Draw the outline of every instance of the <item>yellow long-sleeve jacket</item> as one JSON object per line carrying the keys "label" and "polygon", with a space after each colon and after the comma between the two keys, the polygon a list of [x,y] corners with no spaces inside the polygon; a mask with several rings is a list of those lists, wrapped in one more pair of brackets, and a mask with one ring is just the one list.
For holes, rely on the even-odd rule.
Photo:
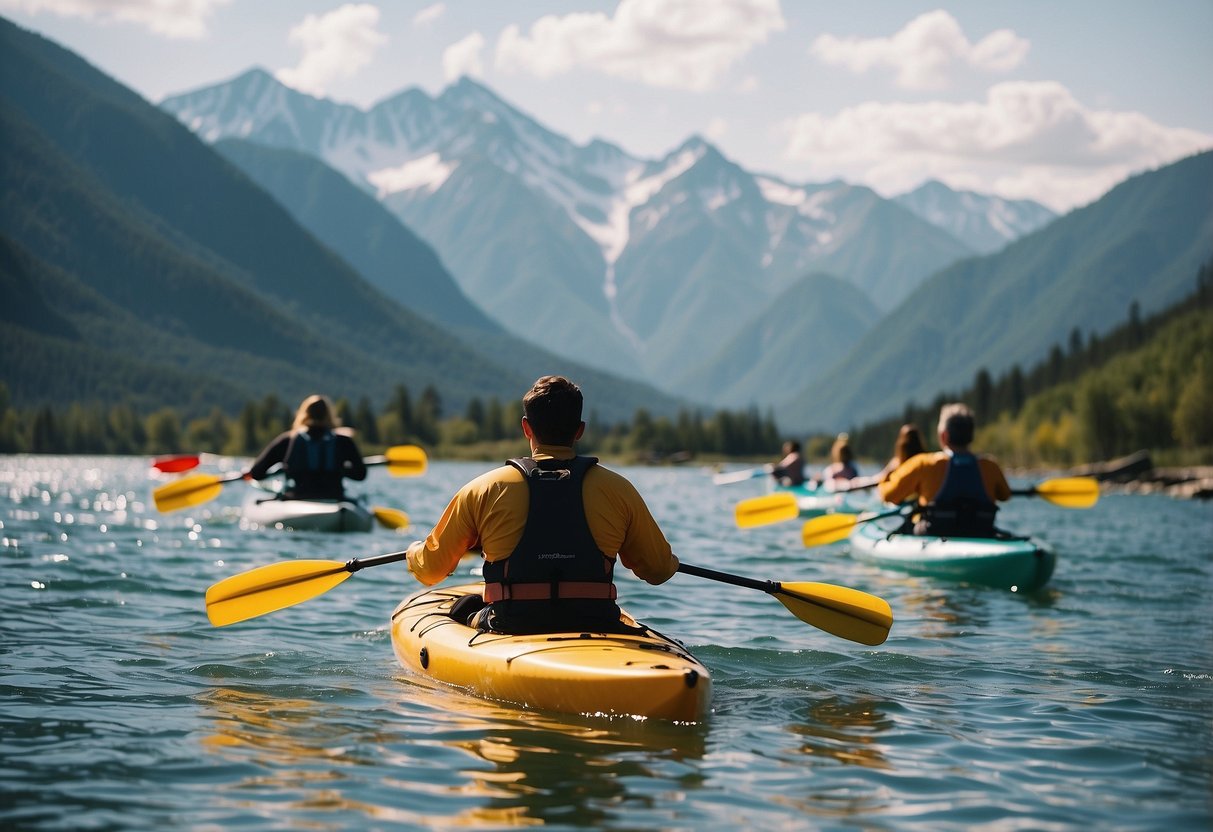
{"label": "yellow long-sleeve jacket", "polygon": [[[415,541],[408,549],[408,570],[424,585],[435,585],[454,571],[463,555],[479,547],[487,561],[494,562],[510,556],[521,537],[527,520],[530,490],[521,472],[509,464],[480,475],[461,488],[450,501],[437,524],[424,541]],[[637,490],[626,478],[597,464],[587,471],[583,483],[583,499],[588,526],[599,549],[650,584],[662,584],[677,571],[679,561]],[[536,459],[571,459],[575,454],[573,447],[540,445],[532,455]]]}
{"label": "yellow long-sleeve jacket", "polygon": [[[942,488],[948,468],[949,454],[945,451],[917,454],[898,467],[886,480],[878,485],[879,496],[886,502],[899,503],[917,495],[920,506],[929,503]],[[983,484],[989,497],[996,502],[1011,499],[1011,490],[999,463],[988,457],[979,457],[978,463]]]}

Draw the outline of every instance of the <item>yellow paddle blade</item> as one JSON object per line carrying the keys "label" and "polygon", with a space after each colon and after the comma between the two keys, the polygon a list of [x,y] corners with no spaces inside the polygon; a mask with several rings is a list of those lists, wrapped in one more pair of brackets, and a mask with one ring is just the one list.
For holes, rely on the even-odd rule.
{"label": "yellow paddle blade", "polygon": [[256,568],[220,581],[210,587],[205,595],[207,615],[213,626],[225,626],[301,603],[325,592],[340,584],[351,575],[346,563],[339,561],[302,559],[276,563]]}
{"label": "yellow paddle blade", "polygon": [[787,609],[803,621],[824,631],[848,640],[871,646],[882,644],[886,640],[893,622],[892,608],[884,599],[852,588],[813,582],[781,583],[775,595]]}
{"label": "yellow paddle blade", "polygon": [[372,511],[377,520],[384,526],[391,529],[400,529],[405,528],[410,524],[410,520],[408,516],[404,511],[392,508],[375,506]]}
{"label": "yellow paddle blade", "polygon": [[735,506],[735,522],[741,529],[771,524],[793,519],[799,516],[799,507],[794,495],[789,492],[777,492],[741,501]]}
{"label": "yellow paddle blade", "polygon": [[802,540],[805,547],[813,547],[838,541],[848,537],[859,521],[859,516],[851,514],[838,513],[819,516],[806,521],[802,529]]}
{"label": "yellow paddle blade", "polygon": [[1100,491],[1098,482],[1092,477],[1072,477],[1047,480],[1035,486],[1033,493],[1056,505],[1068,508],[1089,508],[1098,501]]}
{"label": "yellow paddle blade", "polygon": [[393,476],[418,476],[424,474],[427,468],[428,462],[425,451],[417,445],[403,445],[388,448],[384,455],[389,472]]}
{"label": "yellow paddle blade", "polygon": [[169,512],[202,504],[216,498],[221,493],[223,480],[216,475],[197,474],[166,484],[155,489],[153,495],[156,508],[161,512]]}

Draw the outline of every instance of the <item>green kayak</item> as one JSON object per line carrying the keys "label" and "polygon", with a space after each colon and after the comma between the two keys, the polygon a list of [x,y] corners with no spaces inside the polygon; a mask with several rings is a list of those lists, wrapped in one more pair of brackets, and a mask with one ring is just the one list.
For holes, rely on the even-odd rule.
{"label": "green kayak", "polygon": [[911,574],[1009,589],[1014,592],[1031,592],[1045,585],[1053,574],[1057,556],[1040,543],[1029,538],[946,538],[897,533],[881,528],[875,521],[858,525],[850,536],[851,552],[857,559]]}

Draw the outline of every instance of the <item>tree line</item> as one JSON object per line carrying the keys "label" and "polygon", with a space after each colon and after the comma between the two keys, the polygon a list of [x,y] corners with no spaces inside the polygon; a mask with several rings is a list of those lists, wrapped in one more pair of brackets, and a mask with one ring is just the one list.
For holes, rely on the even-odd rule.
{"label": "tree line", "polygon": [[901,416],[875,421],[849,430],[853,446],[862,451],[888,453],[901,424],[917,424],[929,444],[934,441],[939,408],[948,401],[964,401],[972,407],[979,418],[976,446],[1015,465],[1063,465],[1109,459],[1143,449],[1191,463],[1208,462],[1213,453],[1213,288],[1212,261],[1200,267],[1193,292],[1175,304],[1145,319],[1137,301],[1131,303],[1125,322],[1102,336],[1072,331],[1066,344],[1054,344],[1045,358],[1025,371],[1018,364],[996,377],[982,368],[967,389],[941,393],[927,405],[907,404]]}
{"label": "tree line", "polygon": [[[177,409],[168,407],[141,414],[133,404],[76,403],[60,408],[47,405],[21,410],[12,407],[8,387],[0,381],[0,453],[135,454],[212,453],[233,456],[253,456],[291,424],[297,403],[286,402],[274,393],[246,403],[235,415],[214,407],[208,416],[185,420]],[[366,396],[353,403],[344,398],[333,402],[344,426],[352,429],[365,453],[400,444],[419,444],[437,455],[500,455],[497,445],[509,447],[523,443],[520,427],[522,401],[472,397],[463,413],[445,414],[439,391],[429,385],[417,396],[402,382],[396,385],[382,407],[376,410]],[[779,445],[780,434],[772,416],[752,408],[738,412],[683,410],[676,417],[656,416],[644,409],[637,410],[629,423],[605,424],[591,412],[580,448],[585,451],[645,461],[679,460],[698,456],[748,456],[765,454]]]}

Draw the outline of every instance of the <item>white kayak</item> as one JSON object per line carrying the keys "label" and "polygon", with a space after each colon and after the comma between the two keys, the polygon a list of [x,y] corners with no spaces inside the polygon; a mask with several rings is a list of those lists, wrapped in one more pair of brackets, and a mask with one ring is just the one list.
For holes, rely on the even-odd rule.
{"label": "white kayak", "polygon": [[850,548],[853,556],[861,560],[912,574],[997,587],[1019,592],[1029,592],[1046,585],[1054,570],[1057,556],[1038,541],[1008,535],[1004,538],[948,538],[899,533],[881,528],[875,521],[858,525],[850,536]]}
{"label": "white kayak", "polygon": [[332,532],[371,531],[374,519],[372,511],[356,500],[348,499],[289,499],[261,494],[252,494],[243,503],[241,524],[246,527],[253,527]]}

